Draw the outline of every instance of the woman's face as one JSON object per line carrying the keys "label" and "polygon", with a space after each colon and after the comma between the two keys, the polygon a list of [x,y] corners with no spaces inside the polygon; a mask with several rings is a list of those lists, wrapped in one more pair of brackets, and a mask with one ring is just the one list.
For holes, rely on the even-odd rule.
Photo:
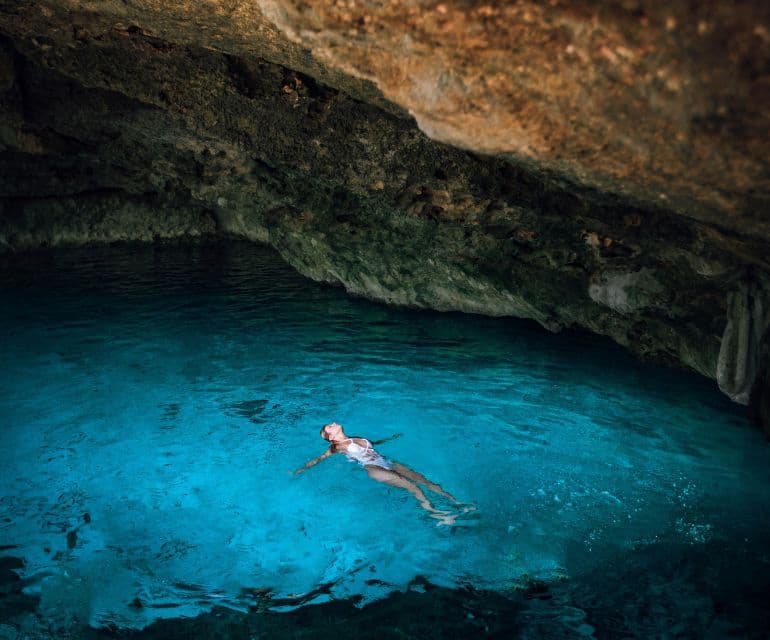
{"label": "woman's face", "polygon": [[342,427],[338,423],[334,422],[333,423],[325,425],[322,437],[327,440],[330,441],[334,440],[340,437],[343,433]]}

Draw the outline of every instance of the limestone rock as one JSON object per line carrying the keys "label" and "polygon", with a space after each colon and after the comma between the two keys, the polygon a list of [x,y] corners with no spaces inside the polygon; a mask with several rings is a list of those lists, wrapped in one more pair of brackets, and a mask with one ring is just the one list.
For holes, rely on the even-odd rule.
{"label": "limestone rock", "polygon": [[763,3],[712,3],[704,11],[684,2],[596,2],[590,10],[570,3],[349,2],[133,0],[0,1],[0,250],[13,251],[44,245],[230,234],[270,243],[302,273],[389,304],[531,318],[553,331],[576,326],[610,337],[642,357],[689,367],[719,382],[729,396],[745,402],[753,385],[760,404],[768,386],[754,383],[763,366],[759,353],[770,280],[768,197],[768,9]]}
{"label": "limestone rock", "polygon": [[716,374],[720,389],[735,401],[747,405],[760,365],[760,345],[770,325],[770,298],[765,287],[758,286],[755,282],[741,284],[739,290],[728,294],[728,315],[727,324],[722,338]]}
{"label": "limestone rock", "polygon": [[769,234],[768,205],[770,182],[767,132],[770,128],[770,4],[714,2],[698,5],[683,1],[592,2],[586,6],[564,1],[481,2],[396,0],[384,3],[289,0],[258,0],[265,15],[289,37],[329,65],[375,83],[386,97],[407,109],[430,138],[485,153],[508,153],[569,174],[581,181],[651,200],[661,199],[689,215],[744,232],[753,231]]}
{"label": "limestone rock", "polygon": [[589,296],[595,301],[621,313],[629,313],[635,310],[650,306],[650,299],[664,290],[663,286],[656,280],[649,269],[643,269],[637,272],[617,273],[603,273],[598,282],[591,284],[589,288]]}

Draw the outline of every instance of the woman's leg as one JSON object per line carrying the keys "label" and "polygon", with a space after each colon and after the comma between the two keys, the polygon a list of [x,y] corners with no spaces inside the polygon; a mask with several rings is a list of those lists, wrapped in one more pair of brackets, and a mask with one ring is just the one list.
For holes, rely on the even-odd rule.
{"label": "woman's leg", "polygon": [[405,477],[393,471],[373,465],[367,465],[365,468],[370,478],[379,482],[392,486],[404,489],[414,496],[422,508],[429,512],[431,516],[440,520],[442,524],[452,524],[454,521],[454,516],[449,516],[447,512],[438,510],[432,505],[423,492],[418,486]]}
{"label": "woman's leg", "polygon": [[428,489],[445,497],[459,504],[456,498],[447,492],[439,485],[430,481],[423,475],[397,462],[392,462],[393,470],[399,475],[414,482],[425,485]]}

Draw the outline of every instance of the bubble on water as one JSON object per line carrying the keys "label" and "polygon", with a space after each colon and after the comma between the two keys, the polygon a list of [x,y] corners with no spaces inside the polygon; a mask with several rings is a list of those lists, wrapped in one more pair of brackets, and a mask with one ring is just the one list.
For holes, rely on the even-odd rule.
{"label": "bubble on water", "polygon": [[686,521],[682,518],[677,518],[675,525],[675,530],[691,544],[704,544],[710,541],[713,535],[713,526],[710,524],[700,524]]}

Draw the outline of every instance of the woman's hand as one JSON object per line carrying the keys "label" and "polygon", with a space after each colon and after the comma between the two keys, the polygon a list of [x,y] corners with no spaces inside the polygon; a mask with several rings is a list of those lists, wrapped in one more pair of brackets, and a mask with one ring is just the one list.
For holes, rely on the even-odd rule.
{"label": "woman's hand", "polygon": [[380,440],[372,441],[373,446],[374,445],[379,445],[396,439],[402,436],[402,434],[401,433],[397,433],[386,438]]}

